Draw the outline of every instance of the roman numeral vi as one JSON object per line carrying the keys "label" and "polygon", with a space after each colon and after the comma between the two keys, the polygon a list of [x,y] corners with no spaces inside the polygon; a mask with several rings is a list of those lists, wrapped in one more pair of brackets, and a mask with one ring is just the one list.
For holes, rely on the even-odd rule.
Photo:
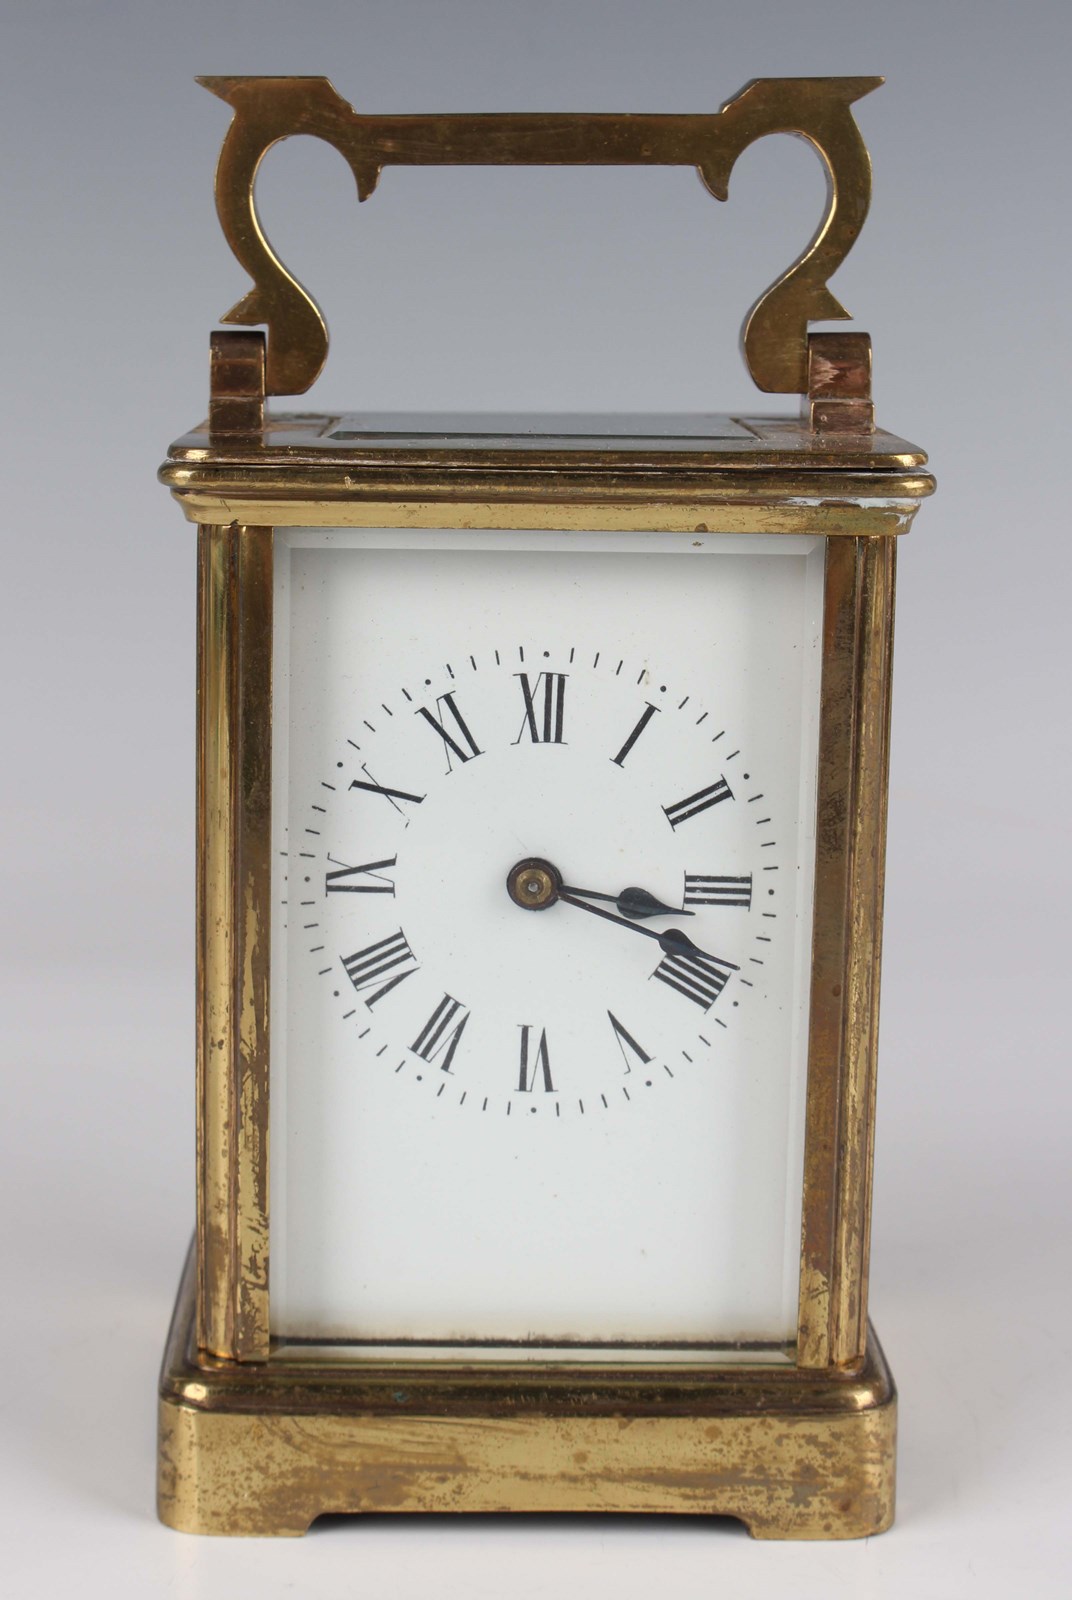
{"label": "roman numeral vi", "polygon": [[548,1046],[545,1029],[540,1031],[539,1041],[533,1050],[531,1039],[532,1030],[530,1025],[521,1025],[519,1092],[532,1092],[538,1071],[542,1076],[543,1089],[548,1092],[553,1092]]}

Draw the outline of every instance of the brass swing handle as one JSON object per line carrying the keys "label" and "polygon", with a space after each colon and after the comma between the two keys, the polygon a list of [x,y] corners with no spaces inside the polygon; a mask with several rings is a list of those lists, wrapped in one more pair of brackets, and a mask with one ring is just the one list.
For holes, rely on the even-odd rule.
{"label": "brass swing handle", "polygon": [[225,238],[255,285],[221,320],[234,325],[267,327],[267,394],[288,395],[306,392],[323,368],[328,348],[327,326],[318,306],[272,250],[257,216],[253,185],[262,158],[275,142],[299,134],[322,138],[340,152],[353,170],[360,201],[371,196],[385,165],[693,165],[714,197],[726,200],[730,174],[738,156],[756,139],[779,132],[806,138],[822,158],[828,177],[828,208],[809,246],[752,306],[742,329],[743,355],[754,382],[765,392],[806,394],[809,388],[808,323],[844,319],[849,315],[826,286],[854,243],[867,213],[870,195],[870,162],[850,105],[883,83],[880,77],[756,79],[714,114],[592,114],[361,115],[322,77],[201,77],[199,82],[235,109],[216,173],[216,203]]}

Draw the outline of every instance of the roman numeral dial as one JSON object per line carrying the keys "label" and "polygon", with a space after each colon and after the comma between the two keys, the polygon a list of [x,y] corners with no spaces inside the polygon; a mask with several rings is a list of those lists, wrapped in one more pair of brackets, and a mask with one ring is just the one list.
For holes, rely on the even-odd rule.
{"label": "roman numeral dial", "polygon": [[625,1073],[630,1073],[634,1064],[648,1065],[653,1058],[636,1040],[619,1020],[608,1010],[607,1015],[622,1056]]}
{"label": "roman numeral dial", "polygon": [[397,856],[393,855],[388,858],[356,866],[348,866],[329,855],[328,860],[332,865],[325,874],[325,894],[344,893],[395,895],[394,879],[387,874],[396,866]]}
{"label": "roman numeral dial", "polygon": [[520,743],[527,735],[532,743],[546,743],[563,744],[564,738],[565,701],[567,674],[546,671],[540,673],[534,683],[528,673],[516,673],[524,704],[524,721],[515,743]]}
{"label": "roman numeral dial", "polygon": [[398,802],[405,802],[416,805],[422,804],[426,796],[379,783],[373,776],[367,766],[363,765],[362,770],[366,775],[365,779],[353,779],[349,786],[351,791],[356,790],[379,796],[388,801],[396,811],[404,815]]}
{"label": "roman numeral dial", "polygon": [[716,782],[662,809],[672,828],[676,829],[684,823],[719,804],[733,799],[733,793],[724,777],[720,777]]}
{"label": "roman numeral dial", "polygon": [[531,1093],[538,1085],[546,1092],[554,1092],[554,1085],[552,1081],[550,1055],[546,1032],[543,1028],[537,1034],[533,1025],[520,1025],[520,1066],[518,1086],[519,1093]]}
{"label": "roman numeral dial", "polygon": [[426,707],[419,708],[416,714],[424,719],[442,740],[447,762],[447,771],[452,771],[452,758],[462,764],[482,753],[469,727],[456,703],[454,691],[449,691],[436,699],[437,713],[433,712]]}
{"label": "roman numeral dial", "polygon": [[411,1046],[412,1051],[424,1061],[430,1063],[438,1061],[441,1071],[449,1073],[454,1056],[469,1018],[469,1012],[452,996],[445,994],[435,1009]]}
{"label": "roman numeral dial", "polygon": [[[736,705],[740,696],[666,680],[640,646],[603,648],[559,634],[557,638],[496,639],[493,649],[461,640],[438,665],[417,661],[366,691],[360,670],[316,705],[306,690],[302,714],[345,721],[336,743],[323,745],[315,803],[289,821],[280,915],[308,951],[303,977],[333,1020],[317,1025],[310,1048],[337,1051],[335,1070],[377,1083],[382,1102],[422,1116],[433,1102],[498,1128],[495,1138],[548,1138],[562,1121],[611,1127],[616,1118],[658,1116],[670,1095],[692,1108],[703,1084],[732,1079],[733,1063],[754,1036],[755,1003],[778,993],[770,978],[796,925],[777,893],[789,865],[776,843],[785,790],[745,752],[749,730],[724,728],[714,698]],[[446,634],[433,608],[414,616],[409,641]],[[492,620],[515,580],[503,567],[503,591],[477,586]],[[287,957],[285,982],[300,964]],[[289,1044],[296,1073],[305,1064]]]}
{"label": "roman numeral dial", "polygon": [[648,702],[635,725],[616,755],[612,759],[615,764],[621,767],[653,717],[658,711],[658,707]]}
{"label": "roman numeral dial", "polygon": [[685,949],[664,956],[651,976],[705,1010],[709,1010],[721,994],[733,972],[740,969],[733,963],[695,949]]}
{"label": "roman numeral dial", "polygon": [[354,989],[370,1008],[374,1006],[418,969],[418,964],[401,929],[342,959],[342,965]]}
{"label": "roman numeral dial", "polygon": [[719,906],[750,908],[752,897],[753,875],[696,875],[686,873],[683,902],[684,907]]}

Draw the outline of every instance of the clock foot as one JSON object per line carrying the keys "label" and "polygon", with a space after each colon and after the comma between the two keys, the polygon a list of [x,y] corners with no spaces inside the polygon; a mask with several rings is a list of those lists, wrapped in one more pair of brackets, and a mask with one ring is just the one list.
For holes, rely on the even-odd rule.
{"label": "clock foot", "polygon": [[199,1358],[194,1343],[195,1264],[192,1252],[180,1289],[160,1386],[158,1508],[162,1521],[180,1531],[225,1535],[298,1535],[323,1513],[397,1512],[686,1513],[736,1517],[759,1539],[847,1539],[882,1532],[893,1519],[896,1397],[892,1379],[872,1333],[863,1370],[849,1377],[780,1366],[726,1367],[714,1373],[651,1367],[623,1376],[620,1369],[469,1370],[462,1386],[440,1362],[415,1366],[402,1383],[397,1367],[285,1360],[248,1365]]}

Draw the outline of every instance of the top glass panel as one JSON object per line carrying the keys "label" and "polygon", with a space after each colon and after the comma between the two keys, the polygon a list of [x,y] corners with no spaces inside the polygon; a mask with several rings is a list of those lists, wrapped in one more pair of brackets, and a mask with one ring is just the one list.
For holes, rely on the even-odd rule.
{"label": "top glass panel", "polygon": [[415,446],[449,449],[626,450],[658,442],[660,449],[685,452],[710,450],[727,441],[754,438],[752,431],[725,414],[679,414],[583,413],[537,414],[486,413],[432,414],[391,413],[375,415],[352,414],[340,418],[328,436],[333,441],[388,448]]}

